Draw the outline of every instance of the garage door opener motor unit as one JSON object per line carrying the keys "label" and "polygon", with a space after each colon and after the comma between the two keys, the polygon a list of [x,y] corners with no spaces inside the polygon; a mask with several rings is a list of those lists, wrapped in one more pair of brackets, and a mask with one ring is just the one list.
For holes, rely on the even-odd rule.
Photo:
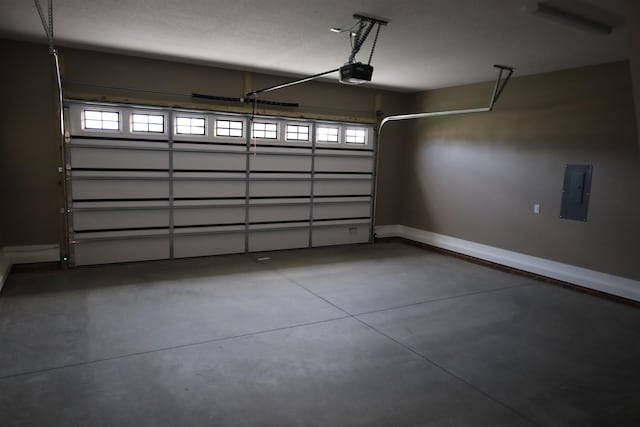
{"label": "garage door opener motor unit", "polygon": [[[354,14],[353,18],[359,20],[352,28],[345,30],[337,28],[331,28],[332,32],[340,33],[349,32],[351,47],[351,52],[347,63],[340,67],[327,71],[292,81],[260,89],[246,94],[242,101],[250,100],[254,103],[258,95],[264,93],[311,81],[324,76],[337,72],[339,72],[339,79],[341,83],[350,84],[360,84],[372,81],[373,69],[371,62],[379,34],[382,25],[387,25],[389,21],[384,19],[371,17],[358,14]],[[356,56],[361,49],[370,33],[376,26],[376,32],[367,63],[356,62]]]}

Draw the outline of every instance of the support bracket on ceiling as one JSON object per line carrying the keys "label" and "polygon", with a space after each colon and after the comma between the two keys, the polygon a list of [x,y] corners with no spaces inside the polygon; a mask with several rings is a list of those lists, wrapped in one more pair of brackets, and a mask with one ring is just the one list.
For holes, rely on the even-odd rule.
{"label": "support bracket on ceiling", "polygon": [[378,131],[380,133],[384,125],[391,121],[399,121],[404,120],[426,118],[438,116],[456,115],[463,114],[486,112],[492,111],[493,108],[511,77],[514,71],[513,67],[497,64],[493,67],[499,70],[498,77],[495,82],[489,104],[487,107],[442,111],[418,113],[398,115],[388,116],[381,121]]}
{"label": "support bracket on ceiling", "polygon": [[355,62],[355,58],[373,28],[377,25],[377,29],[376,34],[370,54],[368,63],[370,64],[377,41],[381,25],[387,25],[388,21],[383,19],[366,16],[354,13],[353,18],[360,20],[357,25],[358,27],[354,35],[350,35],[352,42],[352,48],[348,63],[350,64]]}
{"label": "support bracket on ceiling", "polygon": [[[514,71],[513,67],[502,65],[496,64],[493,66],[499,70],[499,74],[495,84],[494,89],[491,100],[490,111],[502,93],[505,87],[512,75]],[[507,73],[503,78],[503,73]]]}
{"label": "support bracket on ceiling", "polygon": [[297,108],[300,105],[297,103],[283,102],[244,98],[228,97],[211,95],[195,93],[192,93],[192,98],[208,100],[209,101],[234,102],[245,103],[252,103],[263,105],[281,107]]}

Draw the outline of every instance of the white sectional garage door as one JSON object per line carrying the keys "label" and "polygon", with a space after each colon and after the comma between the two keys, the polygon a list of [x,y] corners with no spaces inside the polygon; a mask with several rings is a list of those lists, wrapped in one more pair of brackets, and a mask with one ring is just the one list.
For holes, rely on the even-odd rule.
{"label": "white sectional garage door", "polygon": [[69,101],[67,105],[68,129],[67,154],[70,260],[72,265],[84,265],[262,251],[368,242],[371,217],[374,155],[374,129],[361,124],[291,119],[279,117],[254,117],[214,112],[99,104]]}

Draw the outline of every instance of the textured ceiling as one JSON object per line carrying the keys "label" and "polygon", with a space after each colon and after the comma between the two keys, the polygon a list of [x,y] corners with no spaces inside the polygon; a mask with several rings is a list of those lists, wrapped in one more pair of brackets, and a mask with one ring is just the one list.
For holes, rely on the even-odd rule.
{"label": "textured ceiling", "polygon": [[[54,4],[55,44],[135,54],[244,69],[304,76],[335,68],[346,62],[350,52],[348,35],[329,32],[330,27],[347,28],[355,23],[353,12],[388,18],[390,22],[381,32],[372,62],[375,68],[372,85],[403,90],[421,90],[494,79],[493,63],[514,65],[520,75],[620,60],[627,57],[627,32],[623,25],[608,36],[596,35],[540,18],[529,12],[534,2],[527,0],[184,0],[179,1],[159,0],[56,0]],[[46,42],[34,2],[26,0],[1,0],[0,5],[0,33],[6,37]],[[592,4],[620,16],[624,16],[624,0],[588,0]],[[370,48],[371,36],[357,58],[366,62]]]}

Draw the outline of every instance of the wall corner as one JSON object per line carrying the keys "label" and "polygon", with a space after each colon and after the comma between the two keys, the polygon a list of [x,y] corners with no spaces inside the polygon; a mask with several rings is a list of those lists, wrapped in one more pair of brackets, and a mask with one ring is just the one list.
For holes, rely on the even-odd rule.
{"label": "wall corner", "polygon": [[626,25],[628,26],[629,38],[629,57],[632,83],[634,90],[634,97],[636,121],[636,127],[638,139],[638,149],[640,152],[640,3],[636,0],[626,0],[625,4],[626,12]]}
{"label": "wall corner", "polygon": [[4,250],[0,248],[0,292],[1,292],[5,282],[10,272],[11,266],[11,262],[10,264],[8,260],[4,253]]}

